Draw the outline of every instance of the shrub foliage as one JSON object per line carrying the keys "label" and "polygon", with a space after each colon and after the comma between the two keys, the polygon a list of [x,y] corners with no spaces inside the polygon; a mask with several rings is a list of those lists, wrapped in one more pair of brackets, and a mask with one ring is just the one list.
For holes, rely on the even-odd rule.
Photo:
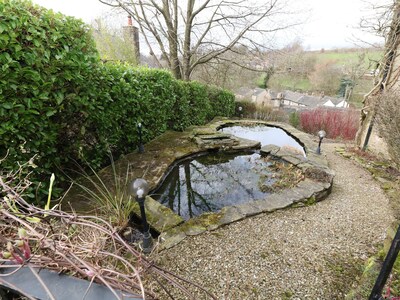
{"label": "shrub foliage", "polygon": [[272,121],[287,122],[287,114],[282,110],[274,110],[273,107],[267,106],[262,106],[264,107],[259,106],[252,102],[246,100],[242,101],[236,101],[235,115],[239,117],[257,119],[265,121]]}
{"label": "shrub foliage", "polygon": [[386,92],[377,99],[377,102],[379,106],[377,109],[377,114],[378,128],[380,133],[386,142],[388,147],[388,150],[394,162],[399,166],[400,166],[400,101],[400,95],[397,90],[394,90]]}
{"label": "shrub foliage", "polygon": [[346,109],[342,110],[340,109],[319,108],[312,110],[302,111],[300,114],[300,126],[304,131],[315,135],[320,130],[326,131],[328,138],[341,138],[347,140],[353,140],[357,132],[359,125],[359,114],[357,111],[350,109]]}
{"label": "shrub foliage", "polygon": [[218,115],[231,116],[234,112],[234,96],[229,92],[202,85],[196,82],[178,82],[166,71],[132,67],[121,64],[102,64],[90,34],[88,26],[79,20],[61,15],[34,5],[28,1],[2,0],[0,4],[0,68],[0,154],[3,158],[8,152],[8,158],[1,162],[1,169],[10,170],[29,160],[34,156],[36,165],[31,178],[36,184],[31,190],[37,188],[39,183],[43,183],[39,191],[43,196],[47,189],[46,183],[51,173],[58,173],[60,178],[76,161],[80,164],[86,163],[96,169],[108,163],[109,149],[116,158],[120,154],[134,150],[138,140],[136,127],[139,121],[143,124],[144,141],[148,141],[168,129],[182,130],[191,125],[204,123]]}

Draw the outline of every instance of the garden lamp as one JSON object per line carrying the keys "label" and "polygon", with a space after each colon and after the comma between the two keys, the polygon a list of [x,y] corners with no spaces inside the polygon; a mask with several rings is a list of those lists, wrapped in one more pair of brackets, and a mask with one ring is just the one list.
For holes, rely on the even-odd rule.
{"label": "garden lamp", "polygon": [[241,118],[243,117],[242,110],[243,110],[242,106],[240,106],[238,107],[240,119]]}
{"label": "garden lamp", "polygon": [[323,139],[326,135],[326,132],[324,130],[320,130],[318,133],[319,141],[318,146],[316,150],[316,154],[321,154],[321,144]]}
{"label": "garden lamp", "polygon": [[144,147],[142,139],[142,123],[139,122],[137,125],[138,132],[139,136],[139,142],[138,151],[139,153],[143,153],[144,151]]}
{"label": "garden lamp", "polygon": [[147,222],[145,211],[145,207],[144,205],[145,199],[149,191],[149,186],[146,180],[142,179],[143,178],[139,178],[132,181],[129,186],[129,194],[134,196],[139,205],[143,227],[143,237],[142,248],[144,253],[150,253],[153,245],[153,241],[150,232],[150,228]]}

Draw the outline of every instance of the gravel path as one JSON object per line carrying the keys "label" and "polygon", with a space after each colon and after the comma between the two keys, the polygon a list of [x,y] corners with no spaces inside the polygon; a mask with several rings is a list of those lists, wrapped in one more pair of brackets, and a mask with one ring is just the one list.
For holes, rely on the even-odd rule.
{"label": "gravel path", "polygon": [[[376,246],[381,243],[392,220],[390,208],[386,198],[378,185],[367,172],[354,163],[335,154],[334,148],[339,144],[324,144],[323,149],[326,153],[331,167],[336,173],[332,194],[326,199],[310,207],[293,208],[260,215],[232,224],[211,232],[187,239],[175,247],[160,253],[159,261],[164,267],[206,287],[220,299],[343,299],[351,287],[365,260],[376,250]],[[203,295],[195,299],[206,299]]]}

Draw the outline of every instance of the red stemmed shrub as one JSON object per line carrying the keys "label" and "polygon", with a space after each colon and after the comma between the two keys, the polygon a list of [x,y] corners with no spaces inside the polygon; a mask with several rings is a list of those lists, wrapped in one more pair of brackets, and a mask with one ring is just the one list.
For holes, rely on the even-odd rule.
{"label": "red stemmed shrub", "polygon": [[359,112],[352,109],[338,109],[316,108],[318,109],[304,111],[300,113],[300,125],[304,131],[315,135],[320,130],[325,130],[328,138],[341,138],[347,140],[352,140],[354,139],[359,126]]}

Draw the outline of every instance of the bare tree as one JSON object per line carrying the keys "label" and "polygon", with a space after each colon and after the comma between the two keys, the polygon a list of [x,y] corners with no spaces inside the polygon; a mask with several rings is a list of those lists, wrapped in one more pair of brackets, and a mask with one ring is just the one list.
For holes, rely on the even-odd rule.
{"label": "bare tree", "polygon": [[400,39],[400,0],[394,0],[386,6],[380,8],[383,13],[376,17],[375,23],[370,23],[369,28],[373,29],[379,34],[385,35],[385,44],[384,55],[379,64],[379,72],[376,84],[373,88],[364,98],[363,103],[363,107],[361,111],[361,125],[356,138],[357,144],[365,150],[368,144],[369,139],[374,123],[376,114],[379,107],[379,101],[384,101],[385,98],[380,96],[383,92],[390,91],[395,91],[399,89],[400,85],[400,70],[399,65],[400,61],[399,57]]}
{"label": "bare tree", "polygon": [[162,65],[161,61],[156,57],[158,53],[166,60],[168,67],[176,78],[190,80],[193,70],[197,67],[221,56],[228,51],[233,51],[235,46],[243,45],[257,49],[263,46],[267,35],[292,26],[296,21],[289,23],[282,18],[287,15],[285,0],[269,0],[265,1],[253,0],[144,0],[98,0],[103,3],[124,10],[135,20],[152,56],[157,59],[158,65]]}

